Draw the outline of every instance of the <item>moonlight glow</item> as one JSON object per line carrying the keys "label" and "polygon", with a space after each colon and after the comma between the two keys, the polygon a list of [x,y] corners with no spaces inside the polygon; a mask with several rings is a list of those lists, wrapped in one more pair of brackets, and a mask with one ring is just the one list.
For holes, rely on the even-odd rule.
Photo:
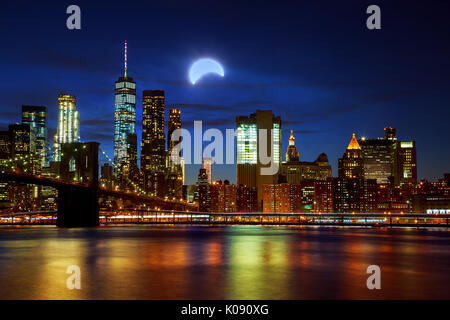
{"label": "moonlight glow", "polygon": [[204,59],[200,59],[193,63],[189,71],[189,77],[192,84],[194,84],[202,77],[206,74],[210,73],[214,73],[219,75],[223,77],[224,75],[224,70],[222,66],[216,61],[212,59],[206,58],[202,58]]}

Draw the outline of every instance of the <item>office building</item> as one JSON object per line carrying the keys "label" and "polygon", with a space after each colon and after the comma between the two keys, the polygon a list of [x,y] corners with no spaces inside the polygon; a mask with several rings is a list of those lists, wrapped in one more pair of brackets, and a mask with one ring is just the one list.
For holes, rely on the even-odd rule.
{"label": "office building", "polygon": [[343,213],[364,212],[375,212],[377,209],[377,184],[375,179],[351,178],[333,178],[333,199],[334,211]]}
{"label": "office building", "polygon": [[242,185],[241,185],[237,187],[236,197],[237,209],[238,212],[257,212],[258,210],[258,206],[257,191],[256,187],[249,187]]}
{"label": "office building", "polygon": [[320,154],[314,162],[300,161],[300,156],[295,143],[295,138],[292,129],[289,140],[289,145],[286,154],[286,161],[282,164],[281,172],[286,178],[288,184],[301,184],[302,181],[313,180],[325,180],[332,177],[332,169],[328,162],[328,156],[324,153]]}
{"label": "office building", "polygon": [[280,184],[267,184],[263,185],[263,212],[268,213],[284,213],[291,212],[291,203],[290,201],[291,185],[287,183],[282,183]]}
{"label": "office building", "polygon": [[404,142],[396,141],[393,145],[393,152],[394,156],[393,169],[394,181],[396,185],[409,184],[417,184],[417,168],[416,145],[415,141]]}
{"label": "office building", "polygon": [[[0,131],[0,171],[12,169],[13,164],[10,161],[12,157],[11,142],[10,131]],[[8,187],[8,183],[0,180],[0,208],[4,207],[9,205]]]}
{"label": "office building", "polygon": [[182,187],[184,183],[184,162],[181,157],[180,153],[178,153],[178,159],[173,162],[172,155],[172,150],[177,144],[181,142],[181,136],[177,139],[172,141],[172,135],[176,130],[181,129],[181,113],[180,109],[172,108],[169,112],[168,128],[167,149],[167,164],[166,187],[166,193],[169,198],[182,198]]}
{"label": "office building", "polygon": [[28,124],[12,124],[8,126],[9,130],[11,145],[11,155],[13,158],[28,155],[30,155],[35,152],[35,142],[34,133]]}
{"label": "office building", "polygon": [[182,156],[180,159],[180,164],[182,179],[182,184],[185,185],[185,160]]}
{"label": "office building", "polygon": [[226,180],[222,183],[221,179],[218,181],[214,181],[210,186],[210,212],[236,212],[237,208],[237,189],[236,185],[230,184],[228,180]]}
{"label": "office building", "polygon": [[412,195],[409,202],[409,212],[416,213],[439,214],[445,214],[450,215],[450,195],[440,195],[422,194]]}
{"label": "office building", "polygon": [[[315,185],[315,180],[304,180],[298,185],[292,185],[300,187],[298,191],[292,190],[291,200],[292,204],[291,204],[293,212],[306,212],[306,213],[314,211],[314,207]],[[297,196],[300,192],[300,197],[297,201]]]}
{"label": "office building", "polygon": [[131,179],[136,179],[135,175],[138,173],[138,163],[137,165],[138,157],[138,152],[137,135],[136,133],[132,133],[127,136],[127,155],[125,165],[126,163],[126,170],[127,176]]}
{"label": "office building", "polygon": [[[281,163],[281,145],[282,141],[281,136],[281,121],[280,117],[275,117],[270,110],[266,111],[259,110],[248,116],[237,116],[236,121],[237,150],[236,154],[237,158],[237,184],[249,187],[256,187],[257,191],[258,205],[258,209],[262,211],[263,193],[263,185],[276,183]],[[266,145],[267,155],[272,157],[274,172],[271,172],[262,174],[261,169],[266,168],[266,171],[271,164],[262,164],[259,154],[259,151],[262,146],[262,141],[260,141],[260,137],[263,132],[259,130],[266,130]]]}
{"label": "office building", "polygon": [[364,169],[363,154],[360,146],[355,136],[355,133],[353,133],[352,138],[342,158],[338,159],[338,174],[339,178],[364,178]]}
{"label": "office building", "polygon": [[125,62],[124,75],[118,78],[118,79],[115,83],[115,94],[114,117],[114,156],[115,174],[122,174],[122,167],[126,164],[128,157],[127,153],[129,144],[128,141],[130,135],[136,134],[136,83],[127,73],[127,43],[125,40]]}
{"label": "office building", "polygon": [[212,159],[210,158],[203,158],[202,161],[202,168],[206,170],[206,173],[208,177],[208,183],[211,184],[212,182]]}
{"label": "office building", "polygon": [[30,125],[30,130],[33,130],[32,134],[34,137],[35,151],[39,157],[41,167],[47,167],[49,164],[49,149],[48,140],[48,123],[47,108],[43,106],[32,106],[22,105],[22,124]]}
{"label": "office building", "polygon": [[54,137],[53,148],[53,159],[57,162],[61,161],[61,145],[65,143],[72,143],[80,141],[80,120],[79,113],[76,109],[76,100],[75,96],[70,95],[61,93],[58,98],[58,117],[57,132]]}
{"label": "office building", "polygon": [[161,174],[164,178],[166,166],[165,140],[164,125],[165,100],[164,91],[160,90],[143,90],[143,110],[142,131],[141,154],[141,169],[145,176],[145,190],[149,191],[157,189],[160,189],[151,186],[152,182],[151,183],[152,178],[154,183],[161,180]]}
{"label": "office building", "polygon": [[360,146],[363,154],[364,172],[364,179],[376,179],[378,184],[387,184],[392,182],[393,174],[393,164],[394,160],[393,145],[397,140],[396,133],[396,129],[391,127],[384,127],[384,137],[375,139],[362,138],[358,140]]}
{"label": "office building", "polygon": [[210,210],[211,199],[210,190],[210,184],[208,183],[208,179],[207,174],[205,169],[201,168],[199,171],[197,185],[197,190],[198,196],[195,198],[198,198],[198,207],[200,212],[209,212]]}
{"label": "office building", "polygon": [[168,156],[170,156],[170,152],[180,141],[181,143],[181,137],[175,140],[172,140],[172,135],[175,130],[180,129],[182,124],[181,121],[181,110],[176,108],[173,108],[169,110],[168,130],[167,145]]}
{"label": "office building", "polygon": [[333,202],[333,179],[328,179],[325,181],[314,181],[314,213],[331,213],[334,211]]}
{"label": "office building", "polygon": [[299,162],[300,158],[300,157],[299,153],[295,144],[295,138],[293,134],[293,130],[291,130],[290,133],[289,142],[285,157],[286,161],[286,163],[292,163]]}
{"label": "office building", "polygon": [[361,138],[359,141],[363,155],[364,171],[363,175],[365,179],[375,179],[380,184],[388,184],[393,176],[393,144],[391,140],[383,139],[369,139]]}

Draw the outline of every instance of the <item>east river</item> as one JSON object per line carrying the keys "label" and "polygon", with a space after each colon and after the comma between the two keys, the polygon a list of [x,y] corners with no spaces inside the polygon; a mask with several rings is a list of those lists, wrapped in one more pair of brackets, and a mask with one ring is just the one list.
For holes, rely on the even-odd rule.
{"label": "east river", "polygon": [[[80,229],[63,229],[52,226],[0,226],[0,299],[450,299],[450,229],[330,227],[227,226],[178,226],[125,225]],[[381,290],[369,290],[366,285],[368,265],[378,265],[381,271]],[[79,266],[81,289],[68,289],[67,280],[71,275],[66,273],[68,266]]]}

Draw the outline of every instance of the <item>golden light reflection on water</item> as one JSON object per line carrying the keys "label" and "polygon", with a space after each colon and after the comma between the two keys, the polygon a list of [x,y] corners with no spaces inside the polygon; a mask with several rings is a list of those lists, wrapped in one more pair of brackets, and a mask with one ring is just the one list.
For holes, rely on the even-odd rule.
{"label": "golden light reflection on water", "polygon": [[278,289],[286,287],[287,275],[286,269],[288,265],[286,251],[288,243],[286,237],[282,235],[270,235],[258,234],[250,237],[246,235],[232,237],[230,244],[230,259],[229,263],[230,267],[227,276],[228,289],[226,293],[226,299],[269,299],[271,294],[275,294],[277,299],[284,299],[289,293]]}
{"label": "golden light reflection on water", "polygon": [[[350,299],[450,298],[447,288],[450,278],[448,271],[450,267],[449,233],[445,231],[400,230],[344,228],[310,228],[243,226],[213,227],[187,226],[138,226],[104,227],[93,229],[63,229],[33,226],[29,227],[0,227],[0,298],[5,299],[322,299],[341,298]],[[369,291],[366,287],[366,267],[371,264],[379,264],[382,270],[382,291]],[[66,270],[69,265],[78,265],[81,269],[81,290],[66,289]]]}

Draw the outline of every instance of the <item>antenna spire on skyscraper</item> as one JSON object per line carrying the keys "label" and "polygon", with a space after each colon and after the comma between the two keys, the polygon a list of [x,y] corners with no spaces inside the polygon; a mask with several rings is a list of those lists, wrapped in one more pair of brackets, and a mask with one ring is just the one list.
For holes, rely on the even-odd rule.
{"label": "antenna spire on skyscraper", "polygon": [[124,56],[124,76],[126,79],[127,75],[127,40],[125,40]]}

